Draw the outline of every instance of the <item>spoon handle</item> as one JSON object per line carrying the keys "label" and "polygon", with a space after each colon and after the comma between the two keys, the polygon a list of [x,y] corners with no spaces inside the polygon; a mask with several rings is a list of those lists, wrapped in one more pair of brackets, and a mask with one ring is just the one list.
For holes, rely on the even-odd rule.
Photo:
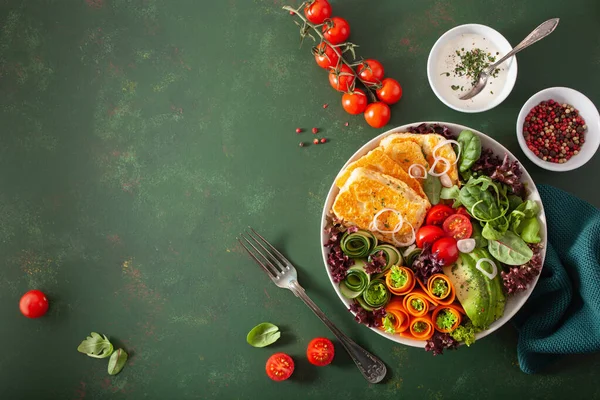
{"label": "spoon handle", "polygon": [[488,73],[492,71],[509,58],[517,53],[533,44],[547,36],[555,30],[559,22],[559,18],[554,18],[544,22],[532,31],[528,36],[497,62],[491,65],[487,69]]}

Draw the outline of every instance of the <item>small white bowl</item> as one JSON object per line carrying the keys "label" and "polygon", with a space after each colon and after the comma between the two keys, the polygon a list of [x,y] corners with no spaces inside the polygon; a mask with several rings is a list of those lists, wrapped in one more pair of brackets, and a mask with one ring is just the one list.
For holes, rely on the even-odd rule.
{"label": "small white bowl", "polygon": [[501,86],[496,85],[502,80],[488,79],[488,83],[481,93],[469,100],[461,100],[457,97],[467,92],[452,91],[450,78],[441,75],[445,72],[450,72],[448,66],[443,63],[453,51],[458,50],[458,41],[468,42],[464,46],[472,47],[472,38],[480,38],[474,47],[486,47],[487,42],[499,52],[498,59],[513,49],[510,43],[497,31],[487,26],[478,24],[468,24],[458,26],[446,32],[436,41],[429,54],[427,65],[427,71],[429,83],[433,91],[440,100],[450,108],[467,113],[475,113],[490,110],[503,102],[508,96],[512,90],[516,81],[517,73],[517,61],[515,56],[511,57],[500,66],[501,74],[505,74],[505,80]]}
{"label": "small white bowl", "polygon": [[[524,153],[532,162],[545,169],[560,172],[572,170],[580,167],[589,161],[597,151],[600,144],[600,116],[596,107],[589,98],[577,91],[566,87],[552,87],[541,91],[532,96],[523,106],[518,116],[516,126],[517,138],[520,146]],[[527,146],[523,132],[523,127],[526,117],[531,109],[543,101],[552,100],[556,101],[561,104],[569,104],[579,111],[580,116],[584,119],[588,129],[585,133],[585,142],[581,147],[580,153],[574,156],[566,162],[562,164],[545,161],[537,157]]]}

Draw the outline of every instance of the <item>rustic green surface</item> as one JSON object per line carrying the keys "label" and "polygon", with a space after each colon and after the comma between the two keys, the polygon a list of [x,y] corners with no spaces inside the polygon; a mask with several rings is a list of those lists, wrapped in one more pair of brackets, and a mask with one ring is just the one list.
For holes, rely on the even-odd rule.
{"label": "rustic green surface", "polygon": [[[521,374],[516,361],[516,332],[509,326],[473,346],[435,358],[422,350],[395,345],[355,323],[337,298],[328,281],[320,256],[319,220],[326,192],[341,165],[360,145],[382,131],[369,128],[360,117],[346,116],[323,71],[314,65],[308,46],[298,50],[297,28],[281,9],[282,0],[29,0],[0,0],[0,340],[0,399],[315,399],[319,398],[437,399],[508,397],[542,399],[581,396],[600,398],[596,377],[600,371],[600,357],[592,355],[567,358],[538,376]],[[334,13],[348,19],[361,56],[381,59],[388,74],[403,83],[404,99],[394,107],[390,127],[420,120],[444,120],[468,125],[494,136],[522,159],[513,128],[519,109],[528,97],[542,88],[562,85],[578,89],[600,104],[600,38],[596,30],[600,6],[596,0],[529,2],[515,0],[399,1],[333,0]],[[441,33],[458,24],[474,22],[492,25],[515,44],[540,22],[556,15],[562,20],[555,34],[519,55],[519,75],[514,92],[499,108],[472,116],[451,111],[435,98],[427,83],[425,65],[430,47]],[[236,246],[235,234],[250,224],[270,238],[299,266],[300,280],[317,303],[347,333],[383,359],[389,367],[388,379],[381,385],[367,385],[340,347],[332,367],[312,368],[303,357],[308,339],[332,335],[291,292],[276,289]],[[545,172],[523,160],[536,181],[560,186],[599,206],[600,189],[588,179],[600,169],[599,156],[577,171],[561,174]],[[131,354],[119,376],[107,376],[107,360],[96,360],[77,353],[76,346],[91,330],[105,333]],[[52,304],[47,316],[36,321],[20,316],[17,305],[20,295],[33,287],[47,292]],[[276,384],[265,378],[264,362],[275,351],[285,351],[295,358],[297,365],[292,381]],[[245,343],[246,332],[264,320],[280,325],[284,334],[277,344],[260,350]],[[312,141],[312,133],[295,134],[295,127],[319,127],[328,144],[298,148],[299,140]]]}

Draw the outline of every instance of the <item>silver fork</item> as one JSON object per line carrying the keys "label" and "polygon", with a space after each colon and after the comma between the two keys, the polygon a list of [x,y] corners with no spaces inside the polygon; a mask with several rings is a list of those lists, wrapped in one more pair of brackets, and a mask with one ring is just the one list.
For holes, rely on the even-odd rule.
{"label": "silver fork", "polygon": [[341,343],[368,382],[373,383],[378,383],[385,377],[387,369],[383,362],[353,341],[336,327],[313,301],[309,298],[304,289],[298,282],[296,269],[282,254],[265,239],[249,226],[249,230],[240,235],[241,239],[236,238],[249,254],[263,269],[271,279],[278,287],[289,289],[309,307],[333,333]]}

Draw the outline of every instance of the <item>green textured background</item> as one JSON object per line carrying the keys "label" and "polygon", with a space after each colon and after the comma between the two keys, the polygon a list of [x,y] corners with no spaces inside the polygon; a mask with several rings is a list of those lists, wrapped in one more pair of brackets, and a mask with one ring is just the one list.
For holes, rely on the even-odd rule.
{"label": "green textured background", "polygon": [[[362,144],[382,131],[369,128],[360,117],[346,116],[323,71],[315,65],[307,45],[298,50],[297,29],[277,0],[29,0],[0,0],[0,341],[0,399],[313,399],[322,398],[435,399],[513,397],[540,399],[569,397],[576,393],[599,399],[599,355],[568,357],[535,377],[520,373],[516,358],[516,332],[509,325],[473,346],[435,358],[421,350],[393,344],[354,322],[332,290],[321,260],[318,222],[328,188],[342,164]],[[517,143],[514,125],[520,107],[530,95],[546,87],[565,85],[579,90],[600,103],[600,36],[597,31],[600,3],[594,0],[542,1],[333,0],[334,13],[348,19],[361,56],[378,58],[404,88],[404,98],[392,108],[390,127],[421,120],[453,121],[485,131],[524,159]],[[485,23],[497,29],[515,44],[543,20],[558,16],[562,20],[556,32],[519,56],[519,74],[515,90],[501,106],[484,114],[468,115],[450,110],[437,100],[427,84],[425,65],[429,49],[442,32],[461,23]],[[278,245],[299,268],[301,284],[337,325],[384,360],[391,371],[385,384],[367,385],[340,346],[334,365],[321,369],[309,366],[303,356],[309,338],[332,335],[292,293],[277,289],[239,249],[234,236],[249,223]],[[545,172],[523,160],[536,181],[560,186],[599,206],[599,189],[586,178],[600,169],[599,156],[577,171],[560,174]],[[124,370],[116,377],[107,376],[106,361],[87,358],[75,349],[91,330],[107,334],[132,355]],[[42,288],[52,301],[47,317],[31,321],[18,314],[18,299],[27,289]],[[286,351],[298,363],[292,381],[276,384],[265,378],[264,362],[275,351]],[[283,338],[270,348],[256,349],[245,344],[246,331],[263,320],[282,326]],[[310,131],[297,136],[293,129],[319,127],[329,144],[299,148],[297,142],[313,140]]]}

